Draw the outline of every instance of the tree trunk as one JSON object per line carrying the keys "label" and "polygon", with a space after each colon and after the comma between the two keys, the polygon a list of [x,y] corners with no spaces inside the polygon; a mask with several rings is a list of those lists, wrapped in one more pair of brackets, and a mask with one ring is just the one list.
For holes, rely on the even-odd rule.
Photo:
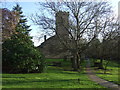
{"label": "tree trunk", "polygon": [[99,68],[102,69],[103,69],[103,59],[100,59],[100,64]]}
{"label": "tree trunk", "polygon": [[79,71],[80,69],[80,56],[78,52],[77,54],[77,67]]}
{"label": "tree trunk", "polygon": [[79,70],[77,68],[77,58],[75,53],[74,55],[71,59],[72,67],[74,71],[75,71]]}
{"label": "tree trunk", "polygon": [[80,56],[78,52],[76,53],[74,53],[74,55],[71,59],[72,67],[74,71],[79,71],[80,69],[80,63],[81,59],[80,61]]}
{"label": "tree trunk", "polygon": [[107,68],[107,66],[109,62],[109,60],[108,60],[105,65],[104,72],[104,74],[106,74]]}
{"label": "tree trunk", "polygon": [[77,71],[78,70],[77,63],[77,56],[75,54],[74,59],[74,71]]}
{"label": "tree trunk", "polygon": [[76,67],[75,66],[75,64],[74,57],[71,58],[72,68]]}
{"label": "tree trunk", "polygon": [[72,67],[74,71],[78,71],[80,68],[80,56],[77,52],[72,59],[71,57],[72,65]]}

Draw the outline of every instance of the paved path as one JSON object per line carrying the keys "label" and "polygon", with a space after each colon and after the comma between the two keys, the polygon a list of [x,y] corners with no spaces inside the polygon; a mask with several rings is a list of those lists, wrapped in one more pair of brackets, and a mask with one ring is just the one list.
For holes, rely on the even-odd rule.
{"label": "paved path", "polygon": [[96,82],[101,85],[107,88],[113,88],[114,90],[118,89],[116,90],[120,90],[120,86],[118,86],[118,85],[113,83],[100,78],[97,76],[95,74],[91,68],[90,67],[90,63],[88,59],[87,69],[86,69],[88,76],[91,80]]}

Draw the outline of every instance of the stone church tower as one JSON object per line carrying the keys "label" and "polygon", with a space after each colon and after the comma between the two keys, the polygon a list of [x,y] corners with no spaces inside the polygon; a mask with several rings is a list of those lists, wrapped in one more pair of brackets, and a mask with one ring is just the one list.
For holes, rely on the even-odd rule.
{"label": "stone church tower", "polygon": [[69,13],[68,12],[64,12],[60,11],[56,13],[56,35],[61,36],[59,37],[64,37],[65,38],[69,36],[68,32],[69,26]]}

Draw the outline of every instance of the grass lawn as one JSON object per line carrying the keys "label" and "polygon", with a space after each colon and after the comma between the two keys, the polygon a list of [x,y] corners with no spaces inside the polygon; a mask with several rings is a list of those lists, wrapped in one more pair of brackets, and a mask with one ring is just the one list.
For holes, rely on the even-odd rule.
{"label": "grass lawn", "polygon": [[[119,71],[120,67],[119,69],[119,64],[115,62],[110,61],[108,64],[107,71],[106,69],[106,74],[104,74],[104,70],[101,69],[97,70],[96,71],[96,75],[99,76],[99,77],[111,82],[115,83],[120,85],[119,75],[120,75]],[[106,62],[104,59],[103,63],[105,64]]]}
{"label": "grass lawn", "polygon": [[60,62],[65,61],[62,59],[46,59],[46,62],[50,63],[51,62],[57,61]]}
{"label": "grass lawn", "polygon": [[2,81],[3,79],[2,83],[2,85],[3,83],[2,88],[103,88],[105,87],[101,86],[94,82],[90,80],[87,76],[85,72],[85,68],[83,68],[82,72],[78,73],[80,72],[70,71],[64,71],[63,67],[49,66],[48,67],[48,68],[46,72],[47,73],[39,73],[23,74],[3,74],[2,77]]}

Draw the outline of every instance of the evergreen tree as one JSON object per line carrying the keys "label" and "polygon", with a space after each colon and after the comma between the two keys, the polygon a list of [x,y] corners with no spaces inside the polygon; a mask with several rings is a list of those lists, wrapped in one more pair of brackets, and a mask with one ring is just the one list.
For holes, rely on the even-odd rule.
{"label": "evergreen tree", "polygon": [[27,20],[22,14],[22,10],[20,9],[22,9],[18,4],[12,9],[17,12],[18,12],[19,18],[19,22],[16,27],[16,33],[13,34],[10,39],[7,39],[3,44],[3,72],[14,73],[22,73],[39,72],[43,72],[44,67],[45,63],[44,62],[44,58],[42,54],[41,54],[39,50],[35,49],[32,40],[31,42],[31,37],[29,35],[30,30],[29,27],[31,27],[27,25]]}
{"label": "evergreen tree", "polygon": [[27,25],[27,17],[26,19],[24,15],[21,14],[23,14],[22,9],[19,5],[18,3],[13,9],[13,11],[19,13],[17,14],[19,18],[19,22],[16,28],[16,31],[20,33],[24,33],[24,34],[28,35],[31,30],[31,29],[28,28],[31,27]]}

